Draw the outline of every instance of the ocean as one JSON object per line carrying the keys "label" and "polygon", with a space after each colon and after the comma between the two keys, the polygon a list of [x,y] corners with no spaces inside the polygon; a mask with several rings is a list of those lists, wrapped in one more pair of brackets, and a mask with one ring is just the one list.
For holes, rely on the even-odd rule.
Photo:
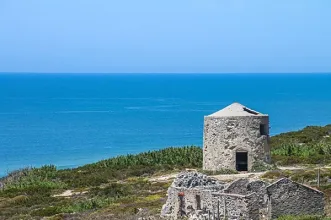
{"label": "ocean", "polygon": [[46,164],[54,164],[60,168],[70,168],[123,154],[131,154],[173,146],[202,145],[203,117],[221,109],[234,102],[238,102],[260,112],[270,114],[271,135],[299,129],[309,125],[325,125],[331,123],[331,74],[108,74],[5,74],[0,74],[0,177],[13,170],[29,166],[40,166]]}

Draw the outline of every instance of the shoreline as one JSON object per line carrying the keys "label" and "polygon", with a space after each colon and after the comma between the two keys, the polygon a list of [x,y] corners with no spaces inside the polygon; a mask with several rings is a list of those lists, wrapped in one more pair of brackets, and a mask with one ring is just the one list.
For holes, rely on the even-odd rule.
{"label": "shoreline", "polygon": [[[130,155],[135,155],[152,151],[156,151],[166,149],[170,147],[165,147],[157,148],[153,148],[149,150],[142,151],[134,153],[121,154],[115,155],[117,156],[112,156],[105,158],[96,159],[92,161],[84,163],[80,163],[76,165],[56,165],[51,163],[49,164],[42,164],[35,166],[28,166],[22,167],[15,169],[15,168],[5,172],[0,172],[0,178],[6,177],[9,173],[27,168],[39,168],[46,165],[54,165],[58,170],[73,169],[74,169],[88,165],[97,163],[104,160],[108,160],[113,158],[125,156]],[[281,135],[293,132],[298,132],[304,129],[305,128],[310,127],[312,126],[307,126],[303,128],[298,130],[282,132],[277,134],[273,134],[269,137],[272,138]],[[186,146],[196,146],[202,148],[202,146],[201,145],[191,144],[193,145],[189,145],[169,146],[171,147],[180,148]],[[331,124],[327,124],[323,123],[323,125],[319,125],[315,126],[314,124],[314,127],[324,127],[329,125]]]}

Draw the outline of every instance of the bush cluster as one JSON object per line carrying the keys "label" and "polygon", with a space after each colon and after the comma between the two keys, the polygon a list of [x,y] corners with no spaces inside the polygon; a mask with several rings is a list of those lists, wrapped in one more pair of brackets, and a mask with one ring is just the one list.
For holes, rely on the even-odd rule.
{"label": "bush cluster", "polygon": [[326,218],[321,216],[284,216],[277,219],[280,220],[330,220],[330,218]]}
{"label": "bush cluster", "polygon": [[61,170],[58,173],[58,177],[71,187],[99,186],[101,184],[106,183],[110,180],[114,179],[118,180],[136,176],[148,176],[158,172],[163,172],[176,169],[191,168],[198,168],[202,167],[202,150],[200,147],[192,146],[178,148],[172,147],[160,150],[146,152],[135,155],[120,156],[100,161],[96,163],[86,165],[75,169]]}
{"label": "bush cluster", "polygon": [[290,132],[278,135],[271,138],[271,147],[272,160],[277,163],[282,165],[299,164],[325,164],[331,162],[331,125],[328,125],[324,127],[314,126],[310,126],[303,129],[299,131],[294,132]]}

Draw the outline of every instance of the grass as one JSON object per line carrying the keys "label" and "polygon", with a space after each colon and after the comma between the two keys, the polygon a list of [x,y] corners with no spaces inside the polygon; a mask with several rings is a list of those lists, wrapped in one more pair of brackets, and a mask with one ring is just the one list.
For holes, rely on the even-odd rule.
{"label": "grass", "polygon": [[303,129],[298,131],[285,133],[277,135],[271,138],[272,156],[273,161],[281,165],[304,164],[327,164],[331,163],[331,124],[323,127],[319,126],[309,126]]}
{"label": "grass", "polygon": [[280,220],[330,220],[331,218],[328,218],[320,216],[284,216],[277,219]]}
{"label": "grass", "polygon": [[5,194],[6,190],[2,191],[0,197],[0,218],[8,219],[16,217],[22,219],[18,216],[26,215],[23,219],[28,218],[37,219],[42,217],[55,216],[60,220],[62,214],[69,215],[73,218],[79,216],[79,218],[84,218],[94,213],[100,217],[104,214],[101,212],[106,211],[105,216],[112,212],[112,219],[120,219],[137,214],[141,208],[149,209],[149,214],[159,215],[160,209],[166,198],[166,192],[171,182],[161,183],[157,182],[153,183],[145,178],[136,178],[131,178],[121,181],[121,183],[113,182],[96,187],[89,188],[88,193],[69,197],[69,198],[56,198],[49,194],[32,195],[28,196],[24,195],[20,195],[12,197],[8,194]]}
{"label": "grass", "polygon": [[277,168],[275,165],[276,164],[271,164],[271,165],[264,162],[260,160],[256,160],[256,162],[255,160],[252,166],[252,172],[265,172],[263,171],[273,170]]}
{"label": "grass", "polygon": [[92,164],[90,164],[74,169],[63,170],[59,171],[57,176],[66,184],[71,187],[100,186],[98,185],[106,183],[111,179],[120,180],[135,176],[149,176],[159,172],[166,172],[172,170],[180,170],[186,168],[198,168],[202,167],[202,151],[200,147],[192,146],[190,147],[174,148],[172,147],[161,150],[142,153],[135,155],[120,156]]}
{"label": "grass", "polygon": [[302,163],[309,164],[326,164],[331,163],[331,141],[328,140],[327,142],[318,143],[300,144],[295,144],[291,143],[287,144],[284,144],[279,147],[272,150],[272,155],[274,160],[283,165],[298,164]]}
{"label": "grass", "polygon": [[[202,152],[200,147],[190,146],[192,147],[173,148],[173,147],[162,150],[143,153],[135,155],[120,156],[92,164],[86,165],[75,169],[57,170],[55,166],[49,165],[38,168],[27,168],[9,173],[6,177],[0,179],[3,187],[0,191],[0,219],[21,218],[32,219],[51,216],[57,219],[66,218],[70,215],[71,217],[77,215],[89,215],[96,212],[100,216],[100,210],[112,213],[112,219],[123,218],[125,214],[129,216],[139,213],[142,208],[149,210],[145,213],[159,215],[161,206],[165,202],[166,192],[171,182],[160,183],[156,182],[150,182],[147,177],[157,173],[161,173],[188,168],[196,169],[202,166]],[[75,195],[68,198],[58,197],[52,196],[62,192],[67,189],[78,191],[88,191],[88,193]]]}
{"label": "grass", "polygon": [[[121,156],[104,160],[73,169],[57,170],[55,166],[49,165],[38,168],[27,168],[12,172],[0,180],[0,219],[39,219],[45,217],[52,217],[49,219],[82,219],[86,218],[95,219],[133,219],[137,217],[158,216],[161,208],[166,199],[166,193],[171,182],[152,182],[147,179],[153,175],[177,172],[187,168],[201,171],[202,163],[202,148],[194,146],[178,148],[171,147],[162,150],[146,152],[142,154]],[[272,158],[275,163],[284,165],[295,164],[310,164],[331,163],[331,138],[329,137],[331,125],[323,127],[308,127],[300,131],[281,134],[271,138],[272,152]],[[288,177],[296,181],[314,185],[316,177],[316,169],[288,171],[275,170],[269,171],[262,177],[270,179]],[[327,181],[331,174],[331,169],[321,169],[322,184],[320,190],[326,193],[327,197],[331,199],[331,188]],[[67,198],[52,196],[68,189],[78,192],[84,191],[88,193],[74,195]],[[238,172],[231,170],[222,170],[215,172],[202,171],[207,175],[216,174],[233,174]],[[276,168],[257,163],[253,166],[255,171],[262,171]],[[323,219],[316,217],[309,216],[298,217],[288,216],[279,219],[285,220],[289,219]]]}
{"label": "grass", "polygon": [[[290,178],[295,181],[298,182],[310,184],[313,184],[314,180],[316,182],[317,175],[318,171],[318,168],[304,168],[306,169],[288,170],[274,170],[266,172],[262,177],[264,178],[271,179],[277,179],[285,177]],[[323,184],[329,185],[329,179],[331,175],[331,169],[329,168],[323,168],[321,169],[320,170],[320,183]]]}
{"label": "grass", "polygon": [[271,144],[273,148],[277,148],[283,144],[293,143],[298,144],[311,144],[318,143],[329,135],[331,136],[330,132],[331,130],[331,123],[330,125],[322,126],[308,126],[301,130],[283,133],[272,137],[271,140]]}

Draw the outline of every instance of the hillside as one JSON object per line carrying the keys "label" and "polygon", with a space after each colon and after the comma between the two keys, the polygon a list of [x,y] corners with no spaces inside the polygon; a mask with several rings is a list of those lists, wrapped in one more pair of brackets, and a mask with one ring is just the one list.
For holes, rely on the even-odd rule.
{"label": "hillside", "polygon": [[309,126],[301,130],[292,132],[283,133],[272,137],[271,140],[272,158],[274,162],[281,165],[302,164],[327,164],[331,163],[331,124],[323,127],[317,126]]}
{"label": "hillside", "polygon": [[170,182],[149,181],[149,177],[153,175],[164,174],[170,171],[179,171],[186,168],[197,168],[202,166],[202,153],[201,148],[192,146],[193,147],[173,148],[169,148],[162,150],[143,153],[136,155],[121,156],[86,165],[75,169],[57,170],[55,166],[47,165],[40,168],[28,168],[13,172],[6,177],[1,179],[3,190],[0,190],[0,219],[39,219],[46,216],[52,216],[52,219],[131,219],[137,215],[147,216],[158,214],[162,205],[165,202],[166,192]]}
{"label": "hillside", "polygon": [[[153,177],[176,172],[185,169],[200,169],[202,165],[202,148],[194,146],[178,148],[170,148],[133,155],[121,156],[104,160],[73,169],[57,170],[55,166],[47,165],[40,168],[27,168],[9,173],[7,177],[0,179],[0,219],[40,219],[44,217],[51,219],[135,219],[141,216],[155,216],[151,219],[156,219],[165,200],[167,188],[171,183],[171,179],[162,179]],[[330,131],[331,125],[323,127],[311,126],[299,131],[281,134],[271,138],[272,149],[272,158],[275,163],[280,165],[293,164],[305,164],[330,163],[331,145]],[[313,184],[315,174],[313,169],[302,171],[270,171],[265,174],[265,178],[275,178],[286,176],[304,181],[308,184]],[[329,194],[328,176],[331,176],[331,169],[322,169],[323,183],[320,189]],[[305,175],[304,179],[301,175]]]}

